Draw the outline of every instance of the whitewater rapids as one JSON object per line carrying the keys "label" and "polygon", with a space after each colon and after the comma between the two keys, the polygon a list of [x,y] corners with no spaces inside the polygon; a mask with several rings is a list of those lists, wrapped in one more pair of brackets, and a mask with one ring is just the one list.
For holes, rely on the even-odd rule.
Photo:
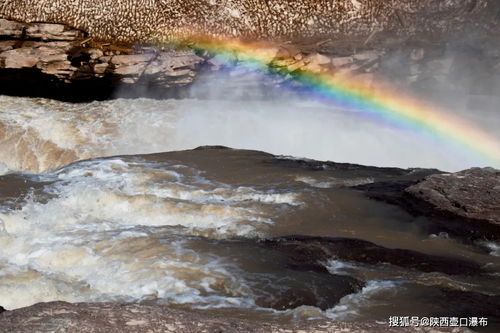
{"label": "whitewater rapids", "polygon": [[[428,315],[449,309],[460,311],[462,297],[470,298],[467,310],[473,309],[479,298],[498,294],[497,278],[500,267],[496,242],[467,244],[444,233],[429,234],[425,226],[430,223],[425,217],[414,217],[401,208],[368,199],[355,186],[387,181],[406,181],[419,179],[436,170],[374,168],[314,161],[310,159],[384,166],[427,167],[456,170],[488,163],[416,133],[382,124],[335,107],[296,98],[258,99],[219,98],[174,100],[122,99],[75,104],[44,99],[0,96],[0,305],[9,310],[55,299],[72,302],[88,301],[149,302],[250,318],[281,320],[323,318],[346,320],[374,320],[396,314]],[[324,258],[317,248],[351,246],[351,239],[361,239],[359,251],[380,251],[396,262],[367,263],[364,256],[343,259],[332,254]],[[406,249],[437,263],[432,271],[418,271],[411,262],[402,265],[398,260],[408,254],[397,249]],[[180,151],[206,145],[223,145],[270,152],[214,148]],[[495,127],[498,119],[485,113],[482,120],[491,118],[486,127]],[[311,257],[301,262],[301,253],[311,253]],[[297,241],[294,235],[316,238]]]}
{"label": "whitewater rapids", "polygon": [[[127,154],[139,154],[188,149],[203,145],[223,145],[247,149],[261,150],[276,154],[377,166],[416,167],[429,167],[455,171],[473,166],[487,166],[488,162],[442,143],[433,141],[423,134],[389,126],[357,114],[311,101],[301,101],[292,99],[275,101],[204,100],[194,99],[181,100],[121,99],[99,102],[75,104],[43,99],[0,96],[0,174],[12,170],[41,172],[53,169],[81,159]],[[496,118],[488,119],[493,115],[485,113],[482,121],[490,126],[496,126]]]}

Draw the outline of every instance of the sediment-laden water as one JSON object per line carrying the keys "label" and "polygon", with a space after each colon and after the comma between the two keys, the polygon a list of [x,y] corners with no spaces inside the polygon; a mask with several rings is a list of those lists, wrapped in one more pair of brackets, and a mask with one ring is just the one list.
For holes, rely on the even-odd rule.
{"label": "sediment-laden water", "polygon": [[422,216],[413,216],[400,207],[369,199],[358,186],[382,181],[413,181],[435,171],[415,169],[374,168],[297,159],[248,150],[235,150],[218,148],[167,152],[211,144],[266,150],[276,154],[380,165],[437,167],[454,170],[481,163],[471,157],[445,154],[450,149],[423,137],[415,142],[415,135],[313,102],[234,101],[191,100],[116,100],[73,105],[49,100],[0,96],[0,213],[0,298],[2,307],[13,309],[51,300],[149,302],[244,317],[287,321],[292,319],[329,318],[346,320],[383,319],[396,315],[447,316],[487,315],[493,320],[500,318],[498,278],[500,271],[497,243],[484,239],[469,241],[427,227],[433,222]]}
{"label": "sediment-laden water", "polygon": [[[204,145],[222,145],[240,148],[261,150],[275,154],[368,165],[404,167],[425,167],[451,171],[456,171],[475,166],[489,166],[488,161],[446,141],[436,141],[424,133],[397,127],[357,112],[289,96],[262,100],[259,96],[247,100],[219,94],[213,99],[156,100],[148,99],[119,99],[101,102],[75,104],[43,99],[0,96],[0,172],[5,173],[7,169],[39,172],[59,167],[80,159],[127,154],[139,154],[189,149]],[[473,115],[464,116],[467,122],[495,136],[500,122],[490,107],[473,109]]]}

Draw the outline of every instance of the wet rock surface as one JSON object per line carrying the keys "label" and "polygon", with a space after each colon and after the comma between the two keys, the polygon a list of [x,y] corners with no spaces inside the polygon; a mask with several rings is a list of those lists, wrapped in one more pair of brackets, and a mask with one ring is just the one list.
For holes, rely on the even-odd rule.
{"label": "wet rock surface", "polygon": [[485,238],[490,239],[498,239],[500,234],[499,224],[500,218],[500,179],[498,170],[491,168],[474,168],[455,173],[444,173],[437,171],[419,179],[403,179],[387,181],[377,181],[373,183],[356,186],[355,188],[364,192],[368,197],[402,207],[414,215],[425,215],[431,220],[425,227],[430,234],[443,232],[469,240]]}
{"label": "wet rock surface", "polygon": [[415,251],[399,249],[388,249],[367,241],[356,239],[330,238],[309,237],[305,236],[291,236],[277,239],[263,241],[263,245],[284,252],[291,260],[295,261],[297,266],[306,263],[305,269],[326,270],[323,263],[330,259],[338,259],[344,261],[370,265],[389,264],[398,266],[409,269],[413,269],[425,272],[440,272],[451,275],[458,274],[470,275],[480,273],[481,267],[474,263],[461,260],[423,254]]}
{"label": "wet rock surface", "polygon": [[[200,55],[189,49],[163,49],[146,45],[138,46],[97,43],[84,32],[60,24],[15,22],[0,18],[0,93],[56,97],[60,99],[107,98],[130,87],[130,97],[141,96],[169,97],[183,94],[179,89],[194,82],[201,71],[217,72],[225,67],[209,54]],[[425,88],[450,85],[454,89],[475,93],[497,94],[500,90],[500,53],[495,45],[486,52],[479,44],[492,45],[492,40],[486,37],[451,45],[442,39],[410,40],[393,37],[384,44],[380,42],[385,36],[374,31],[369,37],[341,46],[342,42],[329,40],[312,45],[289,46],[283,45],[268,50],[270,72],[277,74],[276,85],[285,85],[294,72],[331,73],[351,76],[369,85],[376,85],[379,73],[402,85]],[[376,183],[355,187],[372,198],[400,206],[416,215],[431,216],[428,232],[444,231],[471,238],[498,238],[500,219],[499,172],[489,169],[469,170],[453,175],[441,174],[436,170],[377,168],[325,162],[274,159],[273,164],[313,171],[337,170],[340,177],[373,177]],[[390,329],[387,323],[346,323],[319,321],[308,321],[285,325],[268,322],[255,322],[177,310],[158,305],[107,303],[86,303],[74,304],[56,302],[39,304],[9,312],[0,307],[0,332],[46,332],[63,331],[96,332],[323,332],[350,331],[354,332],[405,331],[400,328]],[[309,288],[299,288],[283,283],[283,292],[271,300],[263,296],[256,300],[257,304],[279,310],[290,309],[303,305],[312,305],[324,309],[331,308],[344,296],[359,291],[363,284],[354,278],[330,274],[321,262],[334,258],[366,265],[388,264],[426,273],[439,272],[451,275],[481,275],[481,267],[475,263],[419,253],[415,251],[385,248],[364,240],[291,236],[263,241],[259,244],[267,251],[271,250],[282,254],[282,261],[268,264],[282,265],[292,275],[309,282]],[[484,314],[498,318],[499,301],[497,296],[443,289],[442,293],[436,293],[436,301],[443,307],[449,304],[454,314],[466,316],[475,315],[474,308],[482,308]],[[394,12],[392,21],[397,25],[406,25],[412,17],[410,13]],[[246,80],[248,72],[229,69],[230,75]],[[18,190],[8,193],[8,201],[17,197]],[[432,331],[465,331],[465,329],[435,329]],[[427,331],[419,328],[408,328],[407,331]],[[319,294],[309,289],[324,291]]]}
{"label": "wet rock surface", "polygon": [[337,176],[341,175],[346,178],[355,176],[360,177],[370,177],[377,180],[375,182],[382,182],[389,179],[391,184],[398,182],[406,184],[420,180],[429,175],[439,173],[441,171],[434,169],[411,168],[407,169],[386,167],[378,167],[347,163],[342,163],[327,161],[319,161],[306,159],[283,158],[278,156],[270,161],[266,161],[267,163],[288,168],[294,168],[315,171],[335,172]]}
{"label": "wet rock surface", "polygon": [[[406,332],[427,332],[424,328],[411,327],[407,328],[389,328],[386,322],[365,322],[353,323],[318,321],[312,321],[286,325],[271,323],[255,322],[238,319],[219,318],[198,313],[181,311],[162,306],[154,306],[135,304],[101,303],[83,303],[73,304],[61,302],[52,302],[50,303],[41,303],[25,308],[5,312],[0,315],[0,332],[46,332],[73,331],[94,333],[101,332],[225,332],[286,332],[291,333],[318,332]],[[462,328],[445,328],[441,329],[433,329],[433,332],[468,332],[469,330]]]}
{"label": "wet rock surface", "polygon": [[[28,180],[21,175],[17,174],[9,174],[0,176],[0,193],[2,193],[2,197],[0,199],[0,204],[5,205],[12,208],[17,209],[21,208],[22,205],[27,196],[29,196],[29,193],[37,193],[42,190],[45,185],[50,184],[47,182],[40,182],[32,181]],[[13,183],[16,186],[12,186]]]}
{"label": "wet rock surface", "polygon": [[[363,281],[345,275],[331,274],[322,263],[323,259],[328,255],[319,251],[309,250],[307,240],[296,247],[298,248],[271,246],[272,240],[262,242],[236,240],[214,242],[213,245],[224,248],[229,253],[244,249],[249,253],[258,254],[254,257],[247,256],[248,264],[245,268],[251,271],[250,275],[257,277],[253,282],[257,305],[264,308],[270,308],[278,310],[292,310],[302,306],[312,306],[324,310],[334,307],[343,297],[360,291],[364,285]],[[287,277],[280,280],[276,286],[269,285],[269,280],[278,270]],[[251,284],[247,282],[242,284]]]}
{"label": "wet rock surface", "polygon": [[443,289],[440,296],[435,297],[435,301],[442,304],[445,304],[451,308],[455,309],[455,313],[461,317],[474,316],[474,312],[478,313],[478,309],[480,309],[481,315],[491,318],[491,322],[490,325],[493,326],[493,321],[496,328],[500,326],[500,295],[488,295],[470,292],[455,290]]}
{"label": "wet rock surface", "polygon": [[409,187],[405,190],[411,197],[429,204],[434,208],[437,214],[449,215],[462,217],[471,220],[486,221],[500,227],[500,171],[492,168],[473,168],[456,173],[448,174],[433,175],[418,183]]}

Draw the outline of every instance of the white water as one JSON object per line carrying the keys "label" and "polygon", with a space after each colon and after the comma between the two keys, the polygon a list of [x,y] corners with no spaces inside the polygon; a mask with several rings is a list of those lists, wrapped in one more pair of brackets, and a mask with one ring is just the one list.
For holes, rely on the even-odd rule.
{"label": "white water", "polygon": [[245,187],[234,187],[206,179],[198,170],[181,165],[148,162],[133,158],[112,158],[81,162],[41,176],[41,180],[56,182],[44,188],[45,195],[32,195],[19,211],[0,207],[0,298],[4,307],[11,309],[51,300],[84,301],[138,300],[152,298],[179,304],[190,303],[200,306],[207,303],[212,307],[226,306],[248,307],[253,305],[252,294],[239,277],[239,270],[232,262],[195,249],[188,237],[200,235],[212,238],[264,235],[268,225],[274,223],[272,218],[288,207],[301,205],[299,195],[293,192],[283,193],[264,192]]}
{"label": "white water", "polygon": [[[426,167],[454,171],[474,166],[487,166],[488,162],[444,143],[433,141],[421,133],[391,127],[356,114],[318,103],[295,100],[242,101],[234,100],[174,100],[158,101],[145,99],[125,100],[121,99],[87,104],[72,104],[40,99],[16,98],[0,96],[0,162],[10,169],[19,170],[43,171],[67,164],[78,159],[125,154],[135,154],[190,149],[203,145],[224,145],[237,148],[261,150],[276,154],[379,166]],[[485,114],[482,120],[486,122],[493,114]]]}
{"label": "white water", "polygon": [[[38,175],[43,180],[56,183],[46,186],[43,201],[34,194],[17,211],[0,206],[0,298],[5,308],[12,309],[45,301],[129,301],[148,300],[212,308],[223,307],[256,308],[254,292],[240,267],[226,257],[207,252],[192,237],[202,236],[211,239],[238,237],[262,237],[282,213],[302,207],[301,193],[266,191],[248,187],[236,187],[209,179],[197,169],[175,164],[147,162],[134,157],[93,160],[79,163]],[[267,151],[275,154],[380,166],[429,167],[452,171],[475,166],[485,166],[489,163],[441,142],[433,141],[422,134],[388,126],[351,112],[314,102],[282,97],[265,100],[258,98],[243,101],[231,98],[223,99],[214,94],[210,99],[164,100],[139,99],[73,104],[47,100],[0,96],[0,175],[17,170],[44,172],[81,159],[126,154],[141,154],[194,148],[203,145],[218,145]],[[303,306],[283,312],[298,318],[328,317],[341,320],[354,319],[364,310],[381,305],[397,288],[397,283],[376,278],[369,281],[360,292],[346,296],[333,308],[323,312],[314,307]],[[345,179],[298,176],[294,179],[314,190],[371,183],[371,178]],[[499,120],[496,114],[477,111],[466,119],[500,139],[500,133],[493,131]],[[348,275],[356,268],[349,263],[331,260],[327,266],[331,274]],[[492,255],[498,255],[498,245],[488,244]],[[241,88],[228,94],[242,94]]]}
{"label": "white water", "polygon": [[326,310],[326,316],[339,321],[352,320],[356,318],[364,307],[375,307],[379,305],[385,305],[389,295],[396,293],[398,282],[379,280],[373,280],[367,282],[366,286],[358,293],[348,295],[342,298],[336,306],[330,309]]}
{"label": "white water", "polygon": [[[180,165],[147,162],[132,158],[115,158],[83,162],[40,175],[43,180],[57,182],[47,187],[46,203],[33,196],[18,210],[0,209],[0,298],[4,307],[10,309],[50,300],[83,301],[133,301],[151,299],[178,304],[191,304],[195,306],[255,308],[252,287],[246,284],[241,269],[226,258],[200,251],[190,237],[202,236],[210,238],[247,237],[263,236],[279,214],[302,205],[300,193],[263,191],[248,187],[235,187],[208,179],[197,169]],[[453,171],[474,166],[487,166],[487,162],[418,133],[391,127],[343,110],[313,102],[280,98],[276,100],[192,99],[159,101],[147,99],[117,100],[84,104],[71,104],[48,100],[0,96],[0,175],[16,170],[47,171],[80,159],[125,154],[141,154],[194,148],[203,145],[219,145],[267,151],[276,154],[381,166],[430,167]],[[360,311],[383,302],[384,295],[393,291],[395,284],[389,281],[372,280],[358,293],[344,297],[337,306],[323,313],[313,307],[303,307],[293,310],[293,316],[317,317],[325,314],[336,319],[356,318]],[[339,180],[334,178],[317,179],[297,176],[296,181],[321,189],[337,186],[370,183],[372,179]],[[346,274],[353,268],[347,263],[332,261],[328,267],[332,274]],[[494,113],[482,115],[479,110],[469,122],[496,124],[498,120]],[[493,255],[498,247],[490,246]]]}

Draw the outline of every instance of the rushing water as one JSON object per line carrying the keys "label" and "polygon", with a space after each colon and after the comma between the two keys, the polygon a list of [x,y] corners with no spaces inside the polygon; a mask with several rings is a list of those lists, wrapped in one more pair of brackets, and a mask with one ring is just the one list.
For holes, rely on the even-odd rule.
{"label": "rushing water", "polygon": [[467,243],[443,233],[428,233],[428,219],[411,215],[399,207],[368,199],[354,186],[387,180],[412,180],[426,175],[424,170],[377,169],[297,160],[254,151],[215,149],[195,150],[146,155],[141,154],[189,149],[202,145],[215,144],[263,150],[278,154],[379,165],[440,167],[453,170],[481,163],[470,157],[445,154],[449,148],[421,137],[312,102],[181,100],[116,100],[75,105],[48,100],[0,96],[0,175],[0,282],[0,305],[12,309],[45,301],[135,301],[159,303],[239,316],[283,320],[325,317],[344,320],[385,319],[390,315],[473,315],[484,298],[498,295],[500,267],[497,242]]}
{"label": "rushing water", "polygon": [[[0,172],[5,172],[5,167],[15,170],[44,171],[82,159],[123,154],[138,154],[188,149],[204,145],[223,145],[245,149],[255,149],[277,154],[368,165],[407,167],[426,167],[454,171],[474,166],[488,166],[488,162],[444,142],[433,141],[424,134],[393,127],[355,113],[311,101],[302,101],[294,98],[261,100],[249,100],[229,99],[225,101],[192,99],[180,100],[120,99],[108,101],[79,104],[66,103],[50,100],[0,96]],[[468,122],[481,126],[493,136],[499,133],[493,129],[500,127],[500,121],[495,113],[479,110],[474,110],[474,117],[469,116]]]}

